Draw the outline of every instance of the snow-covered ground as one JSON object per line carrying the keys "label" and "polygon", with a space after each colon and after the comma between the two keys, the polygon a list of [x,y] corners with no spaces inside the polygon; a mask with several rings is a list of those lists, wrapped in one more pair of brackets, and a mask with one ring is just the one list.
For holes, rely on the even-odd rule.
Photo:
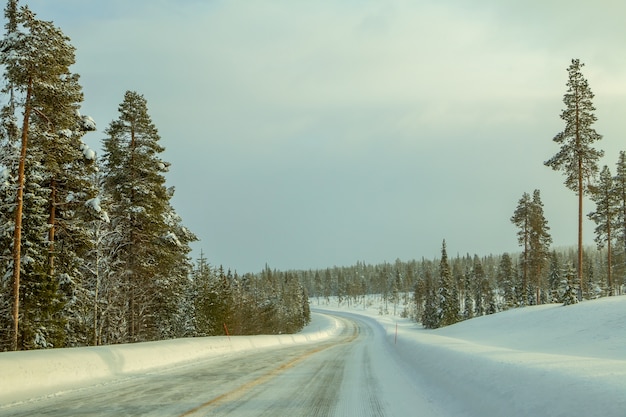
{"label": "snow-covered ground", "polygon": [[476,318],[436,330],[426,330],[422,326],[407,319],[379,315],[380,306],[375,303],[366,308],[362,305],[337,307],[337,301],[319,305],[313,299],[311,305],[318,311],[349,312],[373,317],[386,328],[388,342],[393,345],[409,374],[416,379],[433,402],[445,405],[445,409],[455,415],[496,415],[493,410],[509,410],[506,415],[595,416],[626,416],[626,295],[583,302],[569,306],[554,304],[515,309],[493,315]]}
{"label": "snow-covered ground", "polygon": [[[406,402],[418,415],[457,416],[609,416],[626,417],[626,295],[585,302],[573,306],[547,305],[516,309],[459,323],[442,329],[427,330],[408,319],[378,314],[380,305],[370,300],[370,306],[337,306],[336,299],[327,304],[310,301],[314,312],[331,312],[348,317],[367,316],[361,320],[363,332],[375,322],[383,336],[381,348],[371,347],[367,359],[373,369],[383,367],[382,355],[399,363],[402,375],[376,375],[386,380],[373,382],[387,402]],[[310,343],[338,335],[341,330],[339,321],[324,315],[314,314],[312,323],[299,335],[201,338],[129,345],[8,353],[0,353],[0,415],[3,405],[151,370],[186,363],[213,356],[227,355],[236,350],[267,348],[280,345]],[[417,391],[423,398],[420,403],[404,395],[407,380],[419,387]],[[353,380],[359,367],[346,366],[345,381]],[[349,385],[340,392],[350,395]]]}

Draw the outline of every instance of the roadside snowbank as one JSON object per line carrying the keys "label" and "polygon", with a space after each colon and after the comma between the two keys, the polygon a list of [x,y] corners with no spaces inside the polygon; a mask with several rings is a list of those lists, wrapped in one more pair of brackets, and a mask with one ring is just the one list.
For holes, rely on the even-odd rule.
{"label": "roadside snowbank", "polygon": [[71,389],[104,382],[127,375],[224,355],[234,352],[318,341],[337,335],[343,327],[340,321],[326,315],[313,314],[311,323],[299,333],[292,335],[273,335],[191,338],[152,342],[119,345],[0,353],[0,405],[49,395]]}

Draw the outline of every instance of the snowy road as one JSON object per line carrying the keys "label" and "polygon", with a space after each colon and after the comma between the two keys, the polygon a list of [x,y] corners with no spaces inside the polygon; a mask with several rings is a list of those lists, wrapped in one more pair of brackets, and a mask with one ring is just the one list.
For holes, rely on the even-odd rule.
{"label": "snowy road", "polygon": [[297,335],[195,338],[114,346],[0,353],[0,415],[5,416],[297,416],[318,416],[523,417],[535,415],[557,417],[625,417],[626,404],[626,295],[581,303],[574,306],[548,305],[521,308],[481,317],[436,330],[428,330],[408,319],[380,315],[376,303],[369,307],[318,307],[311,323]]}
{"label": "snowy road", "polygon": [[346,328],[339,337],[320,343],[239,353],[203,361],[182,367],[150,373],[29,402],[2,410],[3,416],[134,416],[138,415],[157,416],[389,416],[413,415],[417,409],[429,416],[439,415],[408,380],[404,380],[403,373],[390,351],[392,347],[385,340],[385,330],[373,320],[355,318],[342,318]]}

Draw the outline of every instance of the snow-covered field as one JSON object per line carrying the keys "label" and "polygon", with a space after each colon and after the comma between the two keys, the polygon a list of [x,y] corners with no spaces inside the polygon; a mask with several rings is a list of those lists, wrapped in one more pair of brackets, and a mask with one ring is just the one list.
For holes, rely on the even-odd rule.
{"label": "snow-covered field", "polygon": [[[409,380],[432,407],[415,410],[420,415],[459,416],[626,416],[626,295],[585,302],[574,306],[547,305],[516,309],[459,323],[453,326],[436,330],[426,330],[408,319],[378,314],[379,306],[374,301],[367,309],[360,305],[350,307],[340,306],[333,300],[327,305],[310,302],[314,312],[331,312],[348,317],[363,316],[362,323],[375,321],[382,330],[385,348],[370,349],[372,366],[376,369],[377,355],[385,355],[400,363],[405,376],[380,376],[385,381],[376,381],[387,402],[414,401],[403,397],[402,384]],[[308,343],[332,337],[340,332],[339,321],[321,314],[314,314],[312,323],[299,335],[204,338],[90,348],[0,353],[0,415],[3,405],[119,378],[157,368],[192,362],[206,357],[227,355],[236,350],[267,348],[280,345]]]}

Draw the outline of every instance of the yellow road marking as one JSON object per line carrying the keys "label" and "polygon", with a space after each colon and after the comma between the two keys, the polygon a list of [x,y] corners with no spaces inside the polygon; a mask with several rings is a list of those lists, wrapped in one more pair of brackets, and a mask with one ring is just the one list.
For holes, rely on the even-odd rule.
{"label": "yellow road marking", "polygon": [[180,415],[179,417],[184,417],[192,415],[204,408],[217,404],[226,400],[234,400],[241,397],[247,392],[253,388],[266,382],[283,372],[316,353],[337,345],[340,343],[350,343],[358,337],[357,327],[353,323],[353,332],[351,336],[343,341],[325,346],[321,346],[310,350],[288,362],[281,365],[271,370],[255,379],[244,384],[230,391],[216,397]]}

